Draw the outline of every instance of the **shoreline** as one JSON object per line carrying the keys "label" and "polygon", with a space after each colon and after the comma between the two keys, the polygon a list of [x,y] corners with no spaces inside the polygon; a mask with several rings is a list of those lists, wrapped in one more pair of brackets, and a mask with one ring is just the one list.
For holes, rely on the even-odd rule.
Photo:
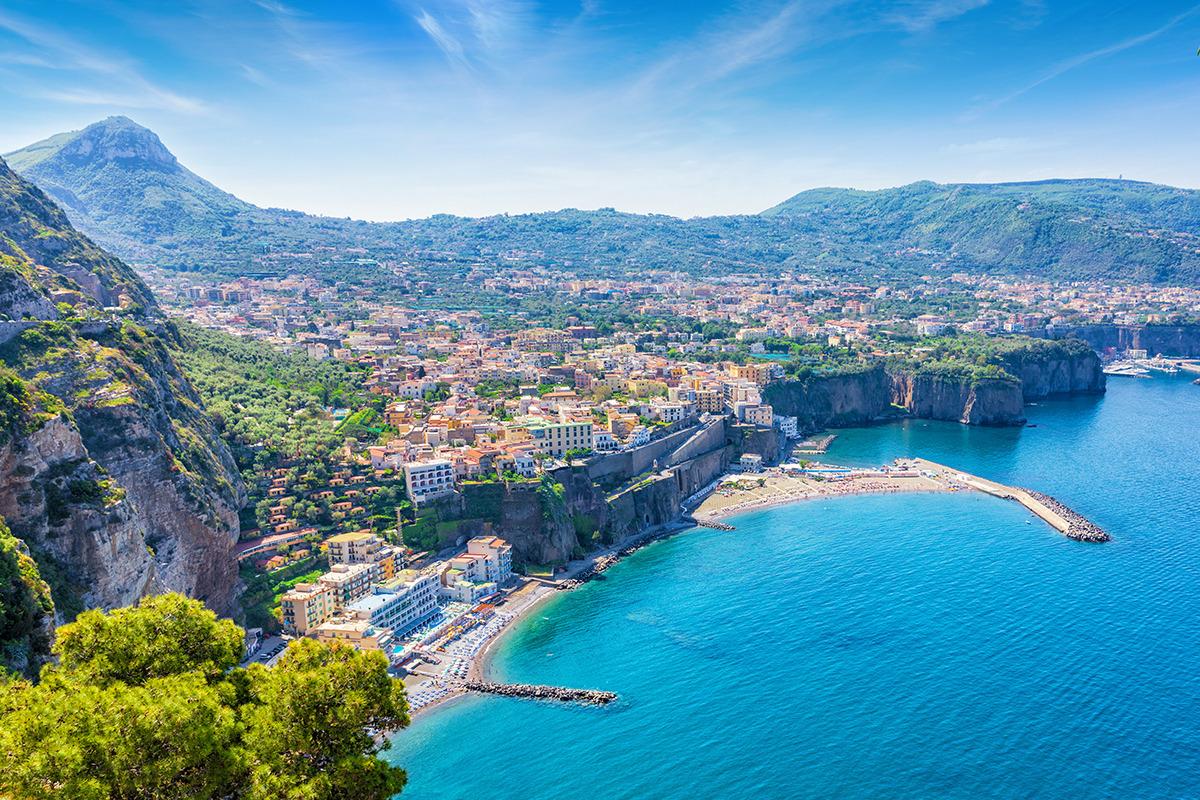
{"label": "shoreline", "polygon": [[[459,686],[461,682],[489,680],[495,647],[548,598],[579,587],[584,582],[641,548],[687,531],[700,529],[706,524],[756,511],[799,503],[806,500],[886,494],[946,493],[972,491],[1013,500],[1010,488],[921,458],[897,459],[892,466],[870,469],[822,467],[838,477],[833,481],[814,474],[788,474],[777,468],[761,473],[732,473],[723,475],[706,488],[691,513],[692,521],[681,519],[624,537],[619,541],[566,565],[566,570],[555,578],[525,576],[525,581],[496,612],[511,615],[470,657],[464,681],[446,680],[456,687],[449,694],[431,701],[410,714],[411,722],[470,693]],[[1055,529],[1066,534],[1066,525],[1055,524],[1054,515],[1040,513],[1038,508],[1029,509]]]}

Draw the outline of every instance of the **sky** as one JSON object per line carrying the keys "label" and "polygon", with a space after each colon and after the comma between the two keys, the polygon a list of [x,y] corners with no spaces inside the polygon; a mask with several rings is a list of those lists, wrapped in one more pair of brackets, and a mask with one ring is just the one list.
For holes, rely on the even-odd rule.
{"label": "sky", "polygon": [[1200,5],[1192,2],[1031,0],[752,0],[728,3],[615,0],[357,0],[317,2],[294,0],[3,0],[0,4],[0,153],[120,113],[154,130],[186,167],[253,204],[374,220],[604,207],[684,216],[758,212],[806,188],[835,185],[874,189],[920,180],[988,182],[1065,177],[1119,177],[1200,188]]}

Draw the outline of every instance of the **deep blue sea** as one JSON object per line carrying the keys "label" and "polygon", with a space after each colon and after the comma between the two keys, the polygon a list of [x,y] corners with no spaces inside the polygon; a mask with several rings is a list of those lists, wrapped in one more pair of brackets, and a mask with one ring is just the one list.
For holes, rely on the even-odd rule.
{"label": "deep blue sea", "polygon": [[1110,531],[1115,540],[1102,546],[1070,542],[1015,504],[973,493],[870,496],[811,501],[734,518],[735,532],[699,530],[650,546],[579,590],[552,598],[499,645],[493,671],[503,679],[610,689],[622,697],[612,708],[586,709],[501,698],[472,697],[434,712],[397,736],[389,756],[410,770],[407,800],[589,798],[769,799],[776,798],[1200,798],[1200,388],[1179,377],[1112,379],[1106,397],[1047,401],[1029,408],[1030,429],[979,429],[945,423],[910,422],[842,431],[825,460],[873,465],[900,456],[919,456],[1054,494]]}

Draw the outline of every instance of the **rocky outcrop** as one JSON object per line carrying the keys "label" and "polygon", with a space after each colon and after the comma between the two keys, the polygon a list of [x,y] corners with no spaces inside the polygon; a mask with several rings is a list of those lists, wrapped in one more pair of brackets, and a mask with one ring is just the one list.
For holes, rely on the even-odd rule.
{"label": "rocky outcrop", "polygon": [[1045,334],[1051,339],[1077,338],[1087,342],[1094,349],[1100,351],[1110,350],[1121,352],[1132,349],[1145,350],[1150,356],[1161,355],[1172,357],[1200,357],[1200,324],[1186,324],[1121,325],[1113,324],[1093,324],[1089,325],[1054,327]]}
{"label": "rocky outcrop", "polygon": [[0,295],[0,319],[6,319],[0,357],[0,511],[50,587],[58,622],[68,620],[84,608],[124,606],[151,592],[174,590],[202,599],[220,613],[235,614],[238,577],[233,551],[238,531],[237,511],[243,499],[240,475],[199,398],[170,355],[165,343],[177,334],[162,318],[149,292],[131,270],[71,228],[63,214],[36,189],[20,180],[0,161],[0,271],[6,288]]}
{"label": "rocky outcrop", "polygon": [[1057,394],[1102,393],[1105,389],[1105,378],[1098,355],[1082,341],[1074,340],[1053,343],[1028,339],[1005,343],[984,367],[965,359],[955,363],[927,367],[919,363],[889,363],[833,375],[812,374],[802,379],[777,381],[767,386],[763,396],[779,414],[796,416],[803,430],[813,431],[828,427],[860,425],[899,415],[980,425],[1015,425],[1024,422],[1023,403]]}
{"label": "rocky outcrop", "polygon": [[1098,354],[1082,340],[1066,340],[1050,348],[1033,347],[1026,350],[1015,350],[1005,355],[1000,361],[1005,371],[1020,381],[1023,398],[1027,402],[1055,395],[1074,394],[1102,394],[1106,388],[1106,380]]}
{"label": "rocky outcrop", "polygon": [[959,422],[974,425],[1009,425],[1024,422],[1021,384],[1012,380],[994,379],[975,380],[952,376],[899,372],[892,374],[892,403],[918,418]]}
{"label": "rocky outcrop", "polygon": [[889,412],[891,405],[891,379],[880,363],[872,368],[849,373],[824,376],[813,375],[801,380],[783,380],[769,384],[764,391],[764,400],[773,406],[777,414],[797,417],[801,429],[809,431],[830,427],[859,425],[873,421]]}

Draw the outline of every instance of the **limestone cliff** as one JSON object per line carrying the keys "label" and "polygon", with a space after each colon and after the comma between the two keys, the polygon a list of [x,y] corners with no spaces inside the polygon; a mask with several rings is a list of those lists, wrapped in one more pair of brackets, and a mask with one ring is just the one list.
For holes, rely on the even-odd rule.
{"label": "limestone cliff", "polygon": [[51,587],[60,621],[87,607],[126,605],[149,591],[177,590],[200,598],[222,613],[234,612],[238,573],[232,555],[242,491],[234,463],[196,394],[171,357],[164,342],[176,333],[162,318],[150,294],[131,270],[76,232],[59,209],[0,162],[0,323],[4,324],[0,345],[0,513],[31,555]]}
{"label": "limestone cliff", "polygon": [[1110,349],[1120,352],[1132,349],[1145,349],[1150,356],[1161,355],[1172,357],[1200,357],[1200,324],[1172,324],[1120,325],[1108,323],[1070,326],[1051,329],[1046,335],[1053,339],[1077,338],[1087,342],[1091,347],[1101,351]]}
{"label": "limestone cliff", "polygon": [[764,400],[772,405],[777,414],[797,417],[801,428],[808,431],[831,427],[859,425],[876,420],[887,413],[891,406],[891,380],[881,363],[873,367],[848,373],[823,376],[813,375],[801,380],[784,380],[771,383],[764,392]]}
{"label": "limestone cliff", "polygon": [[895,372],[892,376],[892,403],[918,418],[951,421],[975,425],[1001,425],[1016,424],[1025,420],[1022,413],[1023,403],[1020,383],[1011,380],[995,379],[973,380],[952,376]]}
{"label": "limestone cliff", "polygon": [[810,431],[828,427],[857,425],[899,415],[980,425],[1017,425],[1024,421],[1023,403],[1057,394],[1098,393],[1105,391],[1105,380],[1097,354],[1079,339],[1056,342],[1027,339],[996,340],[993,353],[969,358],[964,353],[951,361],[896,360],[831,375],[811,374],[802,379],[777,381],[767,386],[763,397],[780,414],[797,416],[803,430]]}

